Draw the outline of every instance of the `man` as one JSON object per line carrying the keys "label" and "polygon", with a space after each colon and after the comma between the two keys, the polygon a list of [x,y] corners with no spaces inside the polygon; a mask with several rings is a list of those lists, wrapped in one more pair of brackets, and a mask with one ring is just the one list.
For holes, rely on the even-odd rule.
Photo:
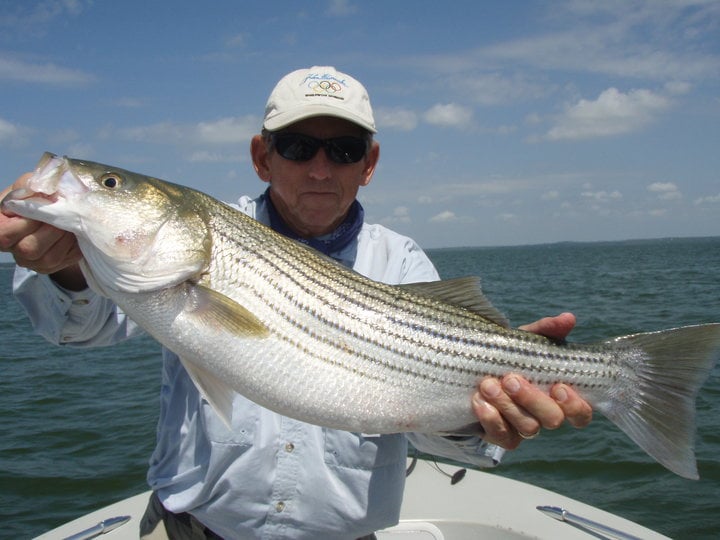
{"label": "man", "polygon": [[[156,449],[151,457],[148,480],[154,492],[141,527],[144,538],[360,538],[397,522],[403,487],[408,439],[421,450],[481,466],[494,466],[506,448],[515,448],[523,438],[533,438],[542,427],[556,428],[566,419],[579,427],[590,422],[591,408],[564,384],[555,386],[548,397],[518,376],[481,381],[471,404],[484,431],[481,437],[449,438],[420,434],[372,436],[327,429],[282,417],[237,395],[233,404],[232,430],[228,428],[198,393],[175,354],[164,349],[160,416]],[[315,67],[290,73],[276,85],[267,102],[262,134],[251,139],[251,154],[256,174],[270,186],[259,198],[241,197],[237,208],[286,235],[309,244],[372,279],[393,284],[437,280],[439,276],[428,258],[413,241],[381,226],[364,223],[364,212],[356,197],[359,189],[371,182],[379,157],[379,146],[372,136],[376,131],[369,98],[361,83],[330,67]],[[13,254],[18,264],[14,292],[25,307],[36,330],[52,342],[86,346],[111,344],[139,332],[115,305],[89,291],[76,263],[81,256],[73,236],[48,226],[14,216],[0,217],[0,248]],[[533,323],[527,329],[562,339],[574,325],[574,316],[565,314]]]}

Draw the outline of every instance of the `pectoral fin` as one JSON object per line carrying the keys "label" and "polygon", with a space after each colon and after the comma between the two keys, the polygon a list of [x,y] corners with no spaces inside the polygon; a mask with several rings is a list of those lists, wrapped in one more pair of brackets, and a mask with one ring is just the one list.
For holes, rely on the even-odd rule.
{"label": "pectoral fin", "polygon": [[269,336],[269,331],[265,324],[261,321],[250,311],[230,298],[206,286],[196,284],[189,287],[189,296],[185,314],[196,319],[194,323],[219,331],[226,331],[238,336],[245,337],[263,338]]}
{"label": "pectoral fin", "polygon": [[[181,317],[194,328],[211,338],[215,335],[220,338],[229,334],[241,338],[263,339],[270,334],[269,329],[250,311],[229,297],[207,286],[187,282],[184,286],[185,301]],[[192,358],[181,358],[182,363],[200,393],[211,405],[227,426],[231,427],[233,398],[236,393],[221,377],[194,362]]]}

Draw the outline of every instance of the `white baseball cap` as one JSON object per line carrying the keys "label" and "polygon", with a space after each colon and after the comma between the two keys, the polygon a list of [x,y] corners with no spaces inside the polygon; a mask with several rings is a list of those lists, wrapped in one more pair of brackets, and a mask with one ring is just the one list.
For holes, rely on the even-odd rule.
{"label": "white baseball cap", "polygon": [[276,131],[303,119],[319,116],[332,116],[350,121],[373,133],[377,132],[368,93],[362,84],[352,77],[329,66],[315,66],[311,68],[296,70],[283,77],[277,84],[271,93],[266,105],[263,127],[270,131]]}

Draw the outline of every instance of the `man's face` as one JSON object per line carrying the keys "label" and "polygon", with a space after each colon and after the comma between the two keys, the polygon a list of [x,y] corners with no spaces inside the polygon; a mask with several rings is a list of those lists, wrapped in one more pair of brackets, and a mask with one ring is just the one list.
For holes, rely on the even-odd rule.
{"label": "man's face", "polygon": [[[284,158],[274,149],[268,153],[264,142],[253,141],[253,156],[255,167],[261,179],[270,183],[270,195],[275,206],[287,224],[299,234],[306,237],[319,236],[333,231],[344,219],[360,188],[370,182],[379,154],[378,144],[374,143],[368,153],[357,163],[336,163],[330,160],[322,147],[309,161],[294,161]],[[365,131],[353,123],[332,117],[315,117],[298,122],[282,130],[282,132],[303,134],[320,139],[348,136],[364,137]]]}

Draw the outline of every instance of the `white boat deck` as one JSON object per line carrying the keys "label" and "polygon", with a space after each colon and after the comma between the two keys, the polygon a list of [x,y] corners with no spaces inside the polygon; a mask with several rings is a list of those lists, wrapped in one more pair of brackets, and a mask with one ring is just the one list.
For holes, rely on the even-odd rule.
{"label": "white boat deck", "polygon": [[[377,532],[378,540],[451,540],[478,539],[517,540],[522,539],[585,540],[601,538],[624,539],[639,538],[651,540],[668,538],[651,530],[615,515],[564,496],[527,484],[492,474],[469,470],[463,479],[455,485],[431,463],[420,460],[407,481],[400,522],[397,526]],[[107,519],[119,516],[130,516],[129,521],[101,535],[101,540],[136,540],[138,536],[139,522],[144,512],[150,492],[145,492],[90,513],[39,536],[37,540],[59,540],[71,537],[75,540],[94,537],[77,535]],[[571,514],[603,525],[607,529],[585,530],[575,525],[555,519],[538,510],[538,506],[560,507]],[[442,464],[442,470],[452,473],[458,468]]]}

